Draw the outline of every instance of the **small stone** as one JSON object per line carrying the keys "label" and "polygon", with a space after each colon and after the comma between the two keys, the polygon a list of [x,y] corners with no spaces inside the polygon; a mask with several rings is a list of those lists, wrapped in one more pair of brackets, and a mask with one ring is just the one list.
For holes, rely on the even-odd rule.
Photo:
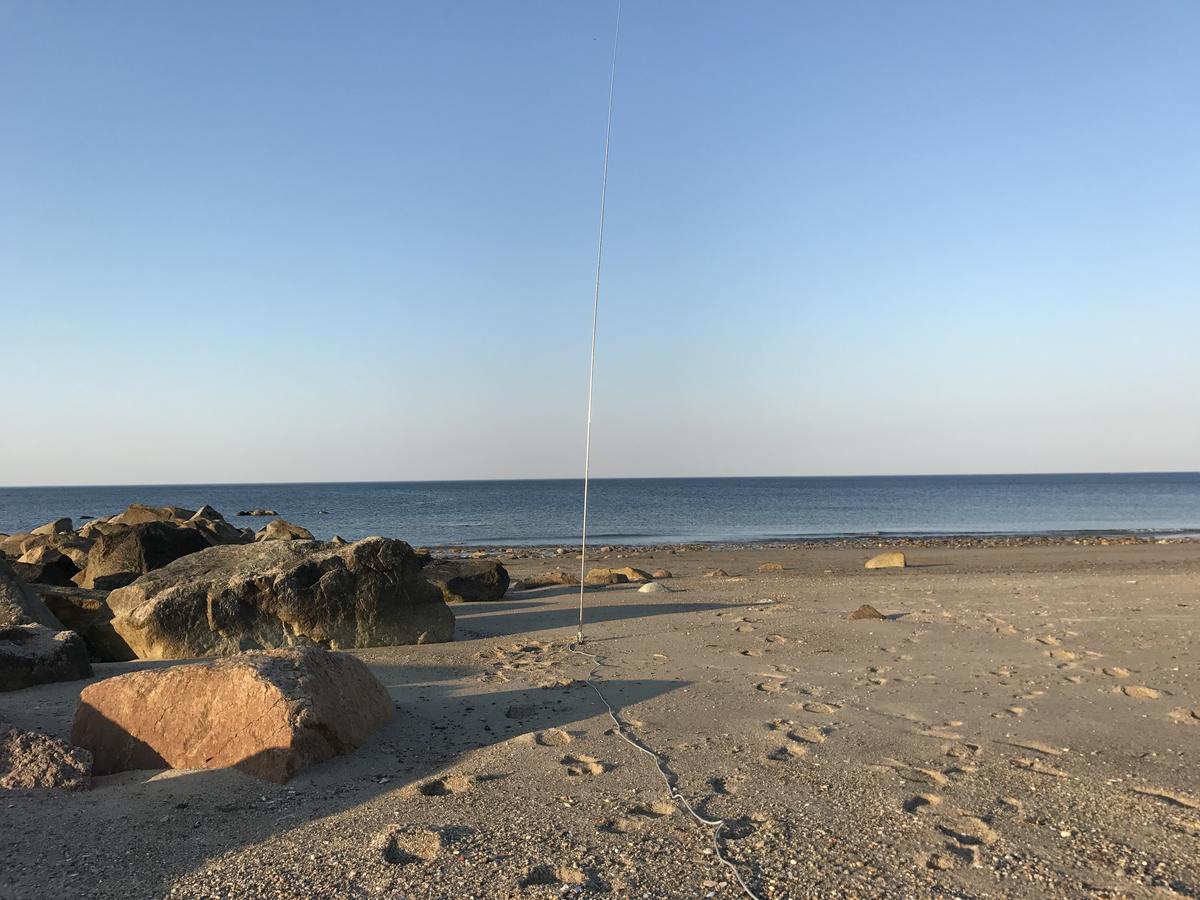
{"label": "small stone", "polygon": [[880,620],[885,619],[885,616],[872,606],[865,604],[848,614],[848,620],[856,620],[873,619]]}

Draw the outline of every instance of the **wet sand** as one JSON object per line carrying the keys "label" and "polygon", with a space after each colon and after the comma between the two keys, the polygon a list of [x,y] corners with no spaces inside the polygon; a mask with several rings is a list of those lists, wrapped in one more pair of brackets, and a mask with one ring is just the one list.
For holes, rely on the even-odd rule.
{"label": "wet sand", "polygon": [[[683,791],[706,817],[727,819],[723,845],[745,880],[762,897],[840,896],[1111,897],[1197,896],[1200,891],[1200,544],[909,547],[910,569],[864,571],[867,547],[713,548],[610,557],[597,564],[670,569],[669,593],[639,593],[635,584],[587,591],[587,652],[603,657],[596,683],[644,743],[663,754]],[[553,587],[512,594],[502,602],[458,605],[455,643],[360,651],[395,698],[399,715],[361,749],[276,787],[230,771],[133,773],[98,778],[88,793],[15,792],[0,799],[0,897],[550,897],[554,896],[737,897],[740,890],[712,851],[711,833],[669,802],[652,760],[611,733],[611,721],[584,679],[595,663],[567,648],[575,634],[577,588]],[[66,737],[81,681],[0,695],[0,719]],[[506,560],[514,578],[579,563],[569,557]],[[422,857],[409,852],[422,829],[436,833],[441,846]],[[866,603],[888,618],[848,622],[846,614]],[[151,664],[145,664],[97,665],[97,678]],[[719,567],[731,577],[703,577]]]}

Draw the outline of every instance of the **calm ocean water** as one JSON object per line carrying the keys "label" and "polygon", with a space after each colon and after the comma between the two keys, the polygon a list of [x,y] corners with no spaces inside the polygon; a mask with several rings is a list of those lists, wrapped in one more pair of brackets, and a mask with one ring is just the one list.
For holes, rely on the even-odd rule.
{"label": "calm ocean water", "polygon": [[[647,543],[762,540],[853,535],[1028,534],[1081,531],[1200,533],[1200,473],[997,476],[602,479],[592,482],[591,536],[599,543]],[[351,540],[374,534],[400,537],[416,545],[567,544],[578,540],[581,492],[579,480],[498,481],[0,488],[0,532],[23,531],[59,516],[100,516],[115,513],[134,501],[194,508],[209,502],[235,523],[259,527],[266,520],[234,517],[239,510],[266,506],[324,539],[336,534]]]}

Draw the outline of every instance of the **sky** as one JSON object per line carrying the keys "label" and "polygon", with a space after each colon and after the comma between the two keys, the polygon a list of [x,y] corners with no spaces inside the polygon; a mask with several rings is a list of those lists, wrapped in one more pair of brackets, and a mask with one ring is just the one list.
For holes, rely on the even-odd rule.
{"label": "sky", "polygon": [[[0,484],[124,484],[578,476],[581,470],[599,190],[615,3],[575,0],[456,2],[0,2],[0,364],[5,390]],[[595,476],[850,474],[1196,470],[1200,460],[1200,5],[1191,0],[1014,2],[724,2],[625,0],[618,60],[596,373],[592,471]]]}

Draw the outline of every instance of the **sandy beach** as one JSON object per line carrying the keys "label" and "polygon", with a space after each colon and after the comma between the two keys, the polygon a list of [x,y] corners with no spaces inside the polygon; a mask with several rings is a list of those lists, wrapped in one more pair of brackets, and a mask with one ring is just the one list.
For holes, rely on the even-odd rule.
{"label": "sandy beach", "polygon": [[[1194,897],[1200,890],[1200,707],[1194,642],[1200,622],[1200,544],[911,549],[907,569],[865,571],[863,549],[689,549],[610,559],[610,564],[670,569],[669,593],[640,593],[634,584],[588,590],[587,646],[602,662],[594,681],[640,740],[663,755],[684,793],[707,818],[722,818],[725,852],[759,896]],[[0,897],[547,897],[551,896],[736,897],[741,891],[713,853],[712,834],[670,801],[652,760],[620,739],[586,679],[595,662],[568,650],[575,633],[577,589],[552,587],[513,593],[501,602],[458,604],[455,642],[358,651],[397,702],[398,716],[356,753],[330,761],[279,787],[230,770],[135,772],[96,778],[90,792],[9,792],[0,819]],[[40,686],[0,697],[0,709],[15,725],[65,737],[83,681]],[[508,561],[516,579],[571,562],[572,558]],[[96,665],[97,678],[166,662]],[[850,621],[846,615],[866,603],[886,619]],[[414,840],[434,843],[430,852],[408,853]]]}

